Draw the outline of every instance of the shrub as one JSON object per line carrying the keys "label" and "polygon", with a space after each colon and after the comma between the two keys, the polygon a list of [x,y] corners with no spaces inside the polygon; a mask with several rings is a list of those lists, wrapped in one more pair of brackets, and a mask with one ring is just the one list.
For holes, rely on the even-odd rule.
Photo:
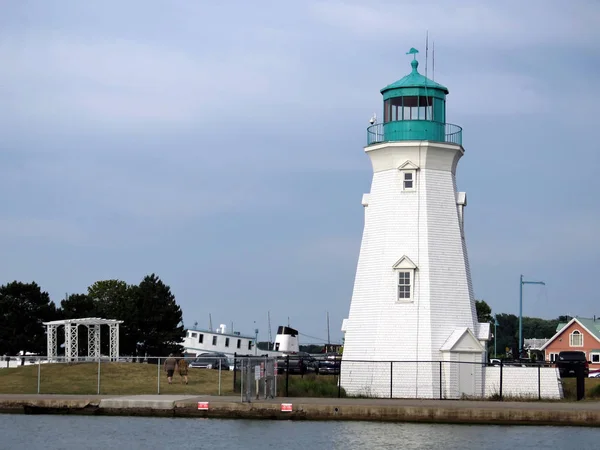
{"label": "shrub", "polygon": [[[294,375],[289,377],[289,397],[320,397],[337,398],[338,394],[337,377],[321,376],[310,374],[302,377]],[[285,396],[285,376],[281,376],[278,380],[278,396]],[[340,393],[341,397],[346,397],[346,393],[342,387]]]}

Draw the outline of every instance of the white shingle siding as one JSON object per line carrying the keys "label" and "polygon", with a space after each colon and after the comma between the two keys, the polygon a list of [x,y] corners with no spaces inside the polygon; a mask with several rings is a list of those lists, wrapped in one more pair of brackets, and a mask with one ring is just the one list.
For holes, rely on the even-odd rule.
{"label": "white shingle siding", "polygon": [[[476,333],[476,313],[465,243],[461,231],[455,179],[456,164],[463,152],[460,146],[428,142],[411,141],[382,144],[365,148],[372,161],[374,173],[370,192],[363,196],[365,224],[348,320],[346,326],[343,359],[347,361],[358,360],[381,361],[438,361],[442,359],[440,348],[456,328],[467,327]],[[396,378],[394,370],[394,396],[425,397],[439,397],[439,369],[431,368],[423,369],[420,365],[403,378]],[[363,373],[370,370],[367,364],[352,368],[342,363],[342,384],[350,394],[366,389],[366,382],[370,391],[389,395],[389,375],[380,387],[377,383],[380,377]],[[397,302],[398,273],[392,267],[404,254],[417,265],[413,282],[413,297],[411,302]],[[403,191],[401,166],[408,161],[417,167],[415,191]]]}

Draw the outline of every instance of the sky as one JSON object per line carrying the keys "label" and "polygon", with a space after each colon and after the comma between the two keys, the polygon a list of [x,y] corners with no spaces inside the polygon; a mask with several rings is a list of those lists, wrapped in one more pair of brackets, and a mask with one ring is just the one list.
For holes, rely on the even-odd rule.
{"label": "sky", "polygon": [[524,286],[523,315],[551,319],[559,315],[600,316],[597,281],[600,276],[600,148],[597,140],[600,66],[600,3],[594,0],[470,1],[279,1],[105,0],[99,3],[76,0],[0,0],[0,285],[15,280],[38,283],[58,305],[67,293],[82,293],[97,280],[118,279],[137,284],[148,274],[155,273],[170,287],[183,311],[185,326],[219,324],[267,340],[269,312],[272,332],[288,322],[301,332],[301,344],[327,341],[327,312],[331,342],[342,340],[341,321],[348,315],[363,226],[362,194],[369,191],[373,171],[364,150],[368,120],[375,111],[381,117],[382,99],[379,90],[410,72],[410,47],[419,49],[420,71],[424,73],[426,32],[435,44],[435,80],[449,87],[446,121],[462,126],[465,152],[457,171],[458,189],[468,193],[465,228],[476,299],[485,299],[495,313],[519,313],[519,276],[547,284]]}

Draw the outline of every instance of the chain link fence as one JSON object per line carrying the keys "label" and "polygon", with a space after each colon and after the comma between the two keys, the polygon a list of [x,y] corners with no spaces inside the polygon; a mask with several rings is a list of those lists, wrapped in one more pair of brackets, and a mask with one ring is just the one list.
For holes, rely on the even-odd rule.
{"label": "chain link fence", "polygon": [[[171,394],[206,395],[238,395],[242,402],[279,397],[300,396],[312,396],[388,398],[457,399],[461,398],[488,399],[518,398],[539,399],[558,399],[563,397],[562,383],[557,369],[551,363],[501,362],[496,365],[478,362],[450,361],[361,361],[347,360],[338,355],[317,356],[305,354],[281,357],[249,356],[188,358],[184,357],[100,358],[79,357],[75,358],[32,356],[4,356],[0,361],[0,393],[53,394]],[[166,361],[173,363],[177,362],[168,378]],[[184,369],[178,363],[185,360]]]}
{"label": "chain link fence", "polygon": [[[242,357],[235,360],[239,362],[239,372],[241,401],[246,402],[262,399],[275,398],[277,390],[276,365],[276,361],[274,358],[262,357]],[[234,376],[238,373],[236,369]],[[235,388],[235,379],[234,381],[234,390]]]}

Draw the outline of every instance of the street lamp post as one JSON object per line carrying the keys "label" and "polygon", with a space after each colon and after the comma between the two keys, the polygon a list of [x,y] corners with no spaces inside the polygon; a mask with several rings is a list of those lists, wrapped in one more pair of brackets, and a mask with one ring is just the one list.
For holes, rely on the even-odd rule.
{"label": "street lamp post", "polygon": [[541,281],[523,281],[523,275],[520,275],[520,295],[519,318],[519,358],[520,358],[523,350],[522,327],[522,316],[523,294],[523,285],[528,284],[532,284],[545,285],[545,282]]}

